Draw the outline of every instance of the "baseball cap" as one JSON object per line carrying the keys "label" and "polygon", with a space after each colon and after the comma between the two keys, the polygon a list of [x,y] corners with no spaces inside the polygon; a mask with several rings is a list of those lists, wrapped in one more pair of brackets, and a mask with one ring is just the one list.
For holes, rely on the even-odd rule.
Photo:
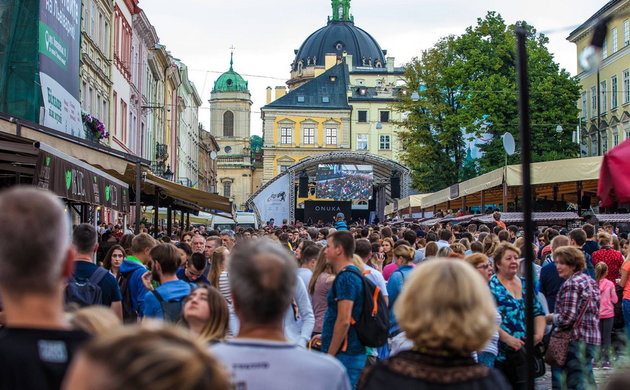
{"label": "baseball cap", "polygon": [[341,213],[337,213],[336,217],[339,218],[343,218],[345,217],[344,214],[340,212]]}

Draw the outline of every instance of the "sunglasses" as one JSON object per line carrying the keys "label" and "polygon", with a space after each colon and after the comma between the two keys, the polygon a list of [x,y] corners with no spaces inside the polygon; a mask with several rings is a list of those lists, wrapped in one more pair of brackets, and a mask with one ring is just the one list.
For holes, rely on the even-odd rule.
{"label": "sunglasses", "polygon": [[487,269],[491,266],[487,263],[486,263],[484,264],[482,264],[475,267],[478,269]]}

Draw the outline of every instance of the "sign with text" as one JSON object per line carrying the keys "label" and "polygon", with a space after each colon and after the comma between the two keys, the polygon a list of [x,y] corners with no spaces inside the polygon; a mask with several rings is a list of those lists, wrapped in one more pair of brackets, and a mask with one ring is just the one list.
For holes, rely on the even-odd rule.
{"label": "sign with text", "polygon": [[81,116],[79,75],[80,57],[80,42],[81,0],[40,0],[40,5],[38,29],[39,74],[43,103],[45,112],[40,117],[40,124],[79,137],[85,137]]}
{"label": "sign with text", "polygon": [[289,219],[289,175],[287,174],[279,178],[264,189],[252,200],[258,212],[260,218],[263,225],[273,218],[276,226],[281,225],[283,219]]}
{"label": "sign with text", "polygon": [[305,223],[310,222],[314,224],[321,220],[324,223],[332,223],[335,217],[339,213],[343,213],[346,220],[349,220],[351,216],[352,201],[304,201],[304,215]]}
{"label": "sign with text", "polygon": [[41,150],[40,155],[37,163],[34,184],[39,188],[50,190],[59,196],[68,200],[102,206],[122,212],[129,212],[129,199],[128,188],[112,181],[105,177],[91,170]]}

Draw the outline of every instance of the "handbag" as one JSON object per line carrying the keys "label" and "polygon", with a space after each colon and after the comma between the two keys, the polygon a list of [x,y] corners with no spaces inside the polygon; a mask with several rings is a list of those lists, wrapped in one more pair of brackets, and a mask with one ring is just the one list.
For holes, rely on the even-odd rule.
{"label": "handbag", "polygon": [[545,356],[545,360],[550,366],[563,367],[566,363],[569,347],[571,340],[571,334],[575,328],[579,327],[586,310],[591,299],[589,298],[580,313],[573,327],[561,330],[556,328],[552,331],[549,344]]}

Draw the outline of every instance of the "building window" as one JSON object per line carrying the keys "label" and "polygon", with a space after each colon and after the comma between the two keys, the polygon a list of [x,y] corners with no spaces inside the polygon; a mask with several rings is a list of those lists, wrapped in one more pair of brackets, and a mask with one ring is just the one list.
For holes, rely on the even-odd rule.
{"label": "building window", "polygon": [[234,135],[234,116],[233,112],[229,111],[225,111],[223,115],[223,136],[228,137],[233,137]]}
{"label": "building window", "polygon": [[615,109],[618,105],[618,88],[617,77],[616,75],[611,78],[611,91],[612,95],[611,98],[611,109]]}
{"label": "building window", "polygon": [[613,28],[611,31],[612,49],[612,53],[615,53],[618,49],[618,37],[617,28]]}
{"label": "building window", "polygon": [[619,133],[617,129],[618,128],[613,128],[613,147],[617,146],[619,143]]}
{"label": "building window", "polygon": [[582,109],[582,116],[583,118],[587,118],[588,116],[588,111],[587,96],[587,92],[583,92],[581,93]]}
{"label": "building window", "polygon": [[287,145],[292,144],[292,128],[285,127],[281,127],[281,136],[280,143],[283,145]]}
{"label": "building window", "polygon": [[607,39],[604,39],[602,49],[602,57],[603,59],[607,58],[608,54],[607,47]]}
{"label": "building window", "polygon": [[280,172],[281,173],[282,173],[286,172],[289,167],[289,165],[281,165],[279,166]]}
{"label": "building window", "polygon": [[366,134],[358,134],[357,137],[357,149],[360,150],[368,150],[368,135]]}
{"label": "building window", "polygon": [[390,112],[388,111],[380,111],[380,122],[384,123],[388,123],[390,118]]}
{"label": "building window", "polygon": [[314,145],[315,143],[315,129],[313,128],[304,128],[303,131],[303,144],[306,145]]}
{"label": "building window", "polygon": [[231,182],[224,182],[223,185],[223,196],[227,198],[231,197]]}
{"label": "building window", "polygon": [[337,129],[335,128],[326,128],[326,138],[325,136],[326,145],[337,145]]}
{"label": "building window", "polygon": [[359,110],[358,113],[358,122],[363,123],[367,122],[367,111],[363,110]]}
{"label": "building window", "polygon": [[630,70],[625,70],[623,73],[623,88],[622,92],[623,98],[623,103],[625,104],[630,102]]}
{"label": "building window", "polygon": [[623,23],[623,32],[624,46],[630,44],[630,21],[626,19]]}
{"label": "building window", "polygon": [[591,90],[591,107],[592,117],[596,116],[597,112],[597,98],[596,87],[592,87]]}
{"label": "building window", "polygon": [[390,150],[390,136],[388,135],[382,135],[381,134],[380,139],[379,149],[384,150]]}
{"label": "building window", "polygon": [[605,113],[607,110],[607,85],[606,80],[600,82],[600,107],[601,111],[597,114]]}

